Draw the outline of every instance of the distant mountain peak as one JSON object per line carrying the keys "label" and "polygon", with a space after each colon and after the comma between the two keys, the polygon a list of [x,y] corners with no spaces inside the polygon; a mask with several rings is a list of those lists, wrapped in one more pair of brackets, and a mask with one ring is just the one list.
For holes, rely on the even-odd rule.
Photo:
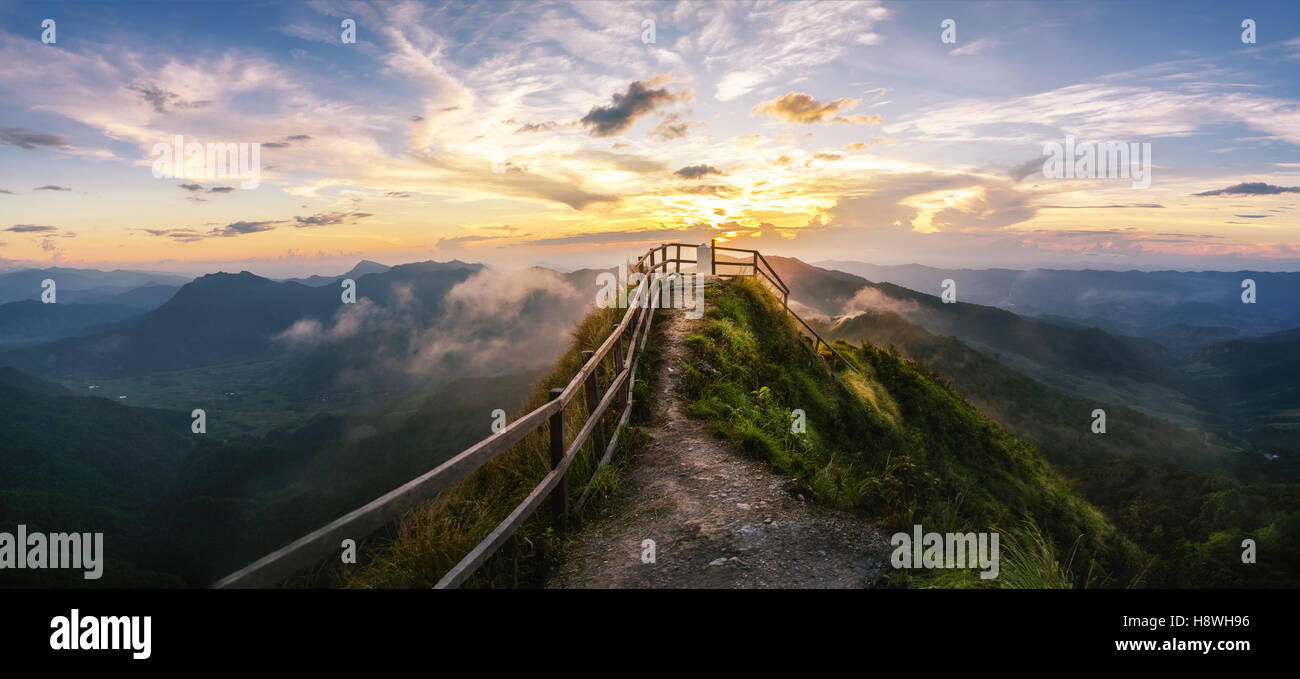
{"label": "distant mountain peak", "polygon": [[364,275],[376,273],[382,273],[388,271],[391,267],[371,260],[363,260],[359,262],[349,271],[342,276],[345,278],[355,278]]}
{"label": "distant mountain peak", "polygon": [[237,273],[232,273],[221,271],[200,276],[195,281],[204,280],[242,279],[260,279],[262,277],[246,270],[242,270]]}

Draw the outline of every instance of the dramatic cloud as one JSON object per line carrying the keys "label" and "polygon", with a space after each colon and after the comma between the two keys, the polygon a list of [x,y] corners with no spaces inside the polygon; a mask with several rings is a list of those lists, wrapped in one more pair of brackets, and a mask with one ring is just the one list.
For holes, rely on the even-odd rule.
{"label": "dramatic cloud", "polygon": [[704,61],[712,72],[719,63],[726,74],[718,82],[715,95],[719,101],[731,101],[773,82],[788,82],[830,64],[855,58],[864,51],[861,46],[879,45],[885,38],[875,31],[879,24],[889,18],[891,11],[875,2],[791,2],[754,5],[736,3],[703,3],[695,9],[709,21],[689,32],[678,42],[679,46],[699,50],[689,55]]}
{"label": "dramatic cloud", "polygon": [[[337,12],[360,12],[358,22],[372,27],[355,49],[361,59],[327,65],[303,49],[295,56],[261,48],[255,34],[202,32],[144,59],[135,47],[149,36],[130,30],[109,44],[72,43],[57,50],[0,33],[0,89],[12,109],[1,125],[25,125],[70,137],[0,126],[0,144],[47,153],[9,152],[33,164],[23,195],[0,195],[12,221],[51,222],[97,237],[72,240],[78,261],[143,263],[174,256],[192,262],[200,253],[175,243],[227,236],[211,245],[226,258],[262,257],[301,244],[425,256],[442,237],[494,232],[487,225],[511,221],[523,230],[504,239],[463,245],[477,256],[499,262],[538,261],[531,242],[579,234],[775,223],[772,237],[738,230],[738,240],[812,258],[845,249],[822,233],[863,231],[872,257],[926,261],[932,256],[1003,258],[1005,252],[1026,253],[1025,266],[1063,261],[1052,235],[1033,236],[1034,249],[968,252],[951,244],[997,238],[1016,243],[1026,228],[1095,229],[1115,225],[1216,231],[1227,240],[1195,251],[1236,249],[1275,259],[1297,241],[1294,209],[1275,219],[1231,216],[1237,211],[1260,216],[1293,198],[1300,111],[1277,59],[1288,55],[1278,47],[1260,54],[1159,50],[1115,73],[1111,64],[1088,63],[1064,76],[1032,69],[1032,43],[1068,38],[1071,31],[1016,21],[945,47],[890,39],[907,31],[881,30],[892,13],[872,2],[650,4],[587,2],[514,6],[509,12],[458,12],[450,24],[444,8],[416,3],[313,3],[290,20],[313,26],[322,40],[337,44]],[[1053,182],[1040,179],[1042,141],[1061,141],[1068,133],[1077,139],[1155,141],[1164,172],[1146,195],[1129,194],[1127,182]],[[153,144],[183,131],[187,141],[264,141],[268,187],[255,192],[210,186],[222,179],[193,176],[158,184],[142,161]],[[124,183],[171,198],[168,205],[120,215],[81,195],[113,196]],[[545,244],[547,261],[564,267],[608,262],[614,244]],[[63,200],[30,190],[32,180],[61,178],[79,185]],[[13,256],[40,257],[40,233],[8,238]],[[969,87],[971,71],[1015,83],[1014,92]],[[659,13],[659,44],[640,43],[640,21]],[[382,216],[354,222],[342,216],[363,207]],[[132,232],[136,248],[113,245],[112,235]],[[79,155],[75,177],[61,170],[71,155]],[[232,241],[227,237],[274,229],[268,236]],[[888,110],[888,140],[874,124]],[[269,222],[236,222],[263,213]],[[1273,174],[1237,174],[1250,166]],[[1226,227],[1225,217],[1254,227]]]}
{"label": "dramatic cloud", "polygon": [[698,179],[710,175],[721,175],[725,174],[719,169],[707,164],[698,164],[681,168],[672,174],[687,179]]}
{"label": "dramatic cloud", "polygon": [[340,224],[350,219],[360,219],[373,216],[371,213],[359,212],[332,212],[330,213],[319,213],[307,217],[295,216],[294,218],[296,227],[310,227]]}
{"label": "dramatic cloud", "polygon": [[144,231],[154,236],[169,238],[178,242],[193,242],[204,239],[205,235],[193,229],[146,229]]}
{"label": "dramatic cloud", "polygon": [[21,128],[0,128],[0,143],[15,146],[27,150],[34,150],[38,147],[66,148],[70,145],[67,139],[59,135],[37,132]]}
{"label": "dramatic cloud", "polygon": [[71,189],[69,188],[56,185],[46,185],[37,187],[33,190],[40,191],[71,191]]}
{"label": "dramatic cloud", "polygon": [[237,221],[222,227],[215,228],[210,231],[210,235],[221,237],[230,237],[266,231],[274,229],[274,221],[260,221],[256,222],[242,221]]}
{"label": "dramatic cloud", "polygon": [[791,92],[783,96],[759,104],[751,109],[751,115],[766,115],[795,124],[810,124],[827,122],[868,125],[882,122],[880,116],[839,116],[834,114],[853,109],[860,103],[860,99],[842,98],[822,103],[807,94]]}
{"label": "dramatic cloud", "polygon": [[174,108],[201,108],[209,105],[213,102],[206,100],[190,101],[182,100],[177,93],[169,91],[153,84],[130,85],[128,89],[139,94],[141,99],[148,103],[159,113],[168,113],[167,105],[171,104]]}
{"label": "dramatic cloud", "polygon": [[1224,188],[1197,193],[1192,195],[1199,196],[1234,195],[1272,195],[1284,193],[1300,193],[1300,187],[1289,187],[1272,185],[1261,182],[1252,182],[1248,183],[1242,183]]}
{"label": "dramatic cloud", "polygon": [[551,121],[540,123],[529,123],[522,126],[515,131],[517,133],[540,132],[553,131],[557,126],[556,122]]}
{"label": "dramatic cloud", "polygon": [[589,135],[596,137],[606,137],[620,134],[630,127],[637,119],[651,113],[659,107],[689,98],[689,94],[684,92],[672,93],[665,88],[652,88],[657,79],[649,82],[635,81],[629,85],[626,92],[613,94],[610,106],[595,106],[578,122],[589,128]]}
{"label": "dramatic cloud", "polygon": [[30,233],[53,232],[58,230],[57,227],[44,225],[38,225],[18,224],[5,229],[7,231],[19,233]]}
{"label": "dramatic cloud", "polygon": [[670,115],[647,133],[648,137],[661,141],[669,141],[686,137],[693,126],[702,126],[703,123],[696,121],[681,121],[679,114],[674,113]]}
{"label": "dramatic cloud", "polygon": [[841,189],[843,195],[826,215],[835,226],[851,226],[874,230],[930,233],[938,231],[997,230],[1032,219],[1037,212],[1032,193],[1018,189],[1010,180],[971,174],[925,172],[877,175],[864,181],[845,184]]}

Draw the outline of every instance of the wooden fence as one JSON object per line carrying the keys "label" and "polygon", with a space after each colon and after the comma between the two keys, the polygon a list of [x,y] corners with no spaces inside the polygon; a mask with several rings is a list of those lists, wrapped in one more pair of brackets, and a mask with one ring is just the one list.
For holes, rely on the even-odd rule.
{"label": "wooden fence", "polygon": [[[773,292],[781,301],[784,308],[800,326],[805,339],[813,353],[820,357],[823,348],[829,351],[830,357],[827,361],[833,375],[841,364],[854,372],[858,372],[857,366],[846,358],[795,312],[789,308],[789,288],[762,254],[758,250],[718,246],[715,239],[710,250],[711,261],[709,269],[718,278],[747,277],[756,277],[770,286]],[[681,272],[681,264],[698,265],[695,256],[683,257],[683,247],[689,253],[696,253],[698,246],[680,243],[667,243],[651,249],[633,266],[634,271],[648,262],[650,267],[663,267],[666,272],[668,264],[674,264],[674,272]],[[719,253],[739,253],[739,256],[719,260]],[[727,272],[720,271],[719,266],[728,267]],[[669,248],[673,250],[673,257],[669,257]]]}
{"label": "wooden fence", "polygon": [[[568,469],[589,440],[602,452],[596,471],[608,464],[630,415],[636,370],[664,284],[681,272],[682,264],[696,265],[697,244],[669,243],[648,250],[630,269],[644,276],[630,297],[627,310],[606,340],[596,350],[583,352],[583,365],[564,389],[551,389],[549,401],[426,473],[215,582],[217,588],[273,587],[299,571],[337,553],[344,539],[368,536],[456,483],[545,424],[549,429],[551,471],[499,525],[440,579],[435,588],[452,588],[463,584],[553,493],[552,510],[557,522],[569,512]],[[722,247],[710,247],[711,269],[718,278],[756,277],[769,284],[788,312],[789,289],[759,251]],[[582,393],[587,419],[566,448],[564,411]],[[857,369],[791,310],[791,314],[807,332],[807,344],[819,358],[821,346],[830,349],[832,361],[841,361],[851,369]],[[603,439],[602,415],[613,405],[621,407],[621,415],[607,444]],[[596,372],[607,361],[617,371],[602,395]],[[595,477],[594,472],[575,506],[579,510],[588,499]],[[740,258],[718,259],[718,252],[741,253]],[[718,267],[740,267],[720,274]],[[691,257],[683,258],[683,247]],[[827,361],[833,374],[836,366]]]}

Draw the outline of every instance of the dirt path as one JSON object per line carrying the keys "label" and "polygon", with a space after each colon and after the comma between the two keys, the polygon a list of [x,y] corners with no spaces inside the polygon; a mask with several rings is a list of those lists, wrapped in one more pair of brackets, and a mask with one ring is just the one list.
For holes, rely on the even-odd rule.
{"label": "dirt path", "polygon": [[[658,311],[654,317],[663,363],[655,382],[654,420],[648,429],[653,439],[637,454],[623,475],[622,487],[602,511],[566,541],[564,561],[547,586],[553,588],[859,588],[873,585],[890,555],[889,539],[873,524],[856,515],[819,506],[787,492],[788,479],[772,473],[765,466],[742,455],[704,423],[688,417],[676,392],[685,339],[692,322],[680,311]],[[643,543],[647,539],[655,541],[655,563],[642,563]]]}

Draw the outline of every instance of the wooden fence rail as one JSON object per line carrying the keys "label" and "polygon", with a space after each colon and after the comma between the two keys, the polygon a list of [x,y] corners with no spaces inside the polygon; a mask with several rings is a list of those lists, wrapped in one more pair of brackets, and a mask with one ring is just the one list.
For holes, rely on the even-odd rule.
{"label": "wooden fence rail", "polygon": [[[558,522],[568,511],[567,471],[588,441],[593,441],[593,450],[601,454],[595,471],[608,464],[619,438],[628,421],[637,366],[648,335],[664,281],[681,272],[681,264],[698,264],[694,258],[683,258],[683,248],[694,254],[699,245],[669,242],[650,249],[633,264],[632,271],[643,275],[619,323],[596,350],[583,352],[583,366],[563,389],[552,389],[550,401],[508,424],[503,430],[475,444],[435,468],[221,579],[214,588],[273,587],[293,574],[338,552],[344,539],[363,539],[448,488],[545,425],[550,431],[551,471],[495,529],[440,579],[435,588],[457,587],[465,582],[531,516],[548,496],[554,495],[552,506]],[[820,358],[820,346],[829,348],[833,357],[853,370],[857,369],[788,307],[789,289],[759,251],[722,247],[713,244],[710,253],[715,277],[753,276],[765,280],[782,300],[784,308],[809,332],[811,349]],[[582,390],[588,416],[569,444],[565,446],[564,411]],[[624,408],[607,444],[600,427],[604,414],[616,403]],[[597,371],[608,357],[617,371],[602,395],[597,378]],[[717,251],[749,254],[749,261],[717,261]],[[717,265],[750,267],[750,273],[718,274]],[[588,499],[595,477],[594,472],[575,506],[579,510]]]}

